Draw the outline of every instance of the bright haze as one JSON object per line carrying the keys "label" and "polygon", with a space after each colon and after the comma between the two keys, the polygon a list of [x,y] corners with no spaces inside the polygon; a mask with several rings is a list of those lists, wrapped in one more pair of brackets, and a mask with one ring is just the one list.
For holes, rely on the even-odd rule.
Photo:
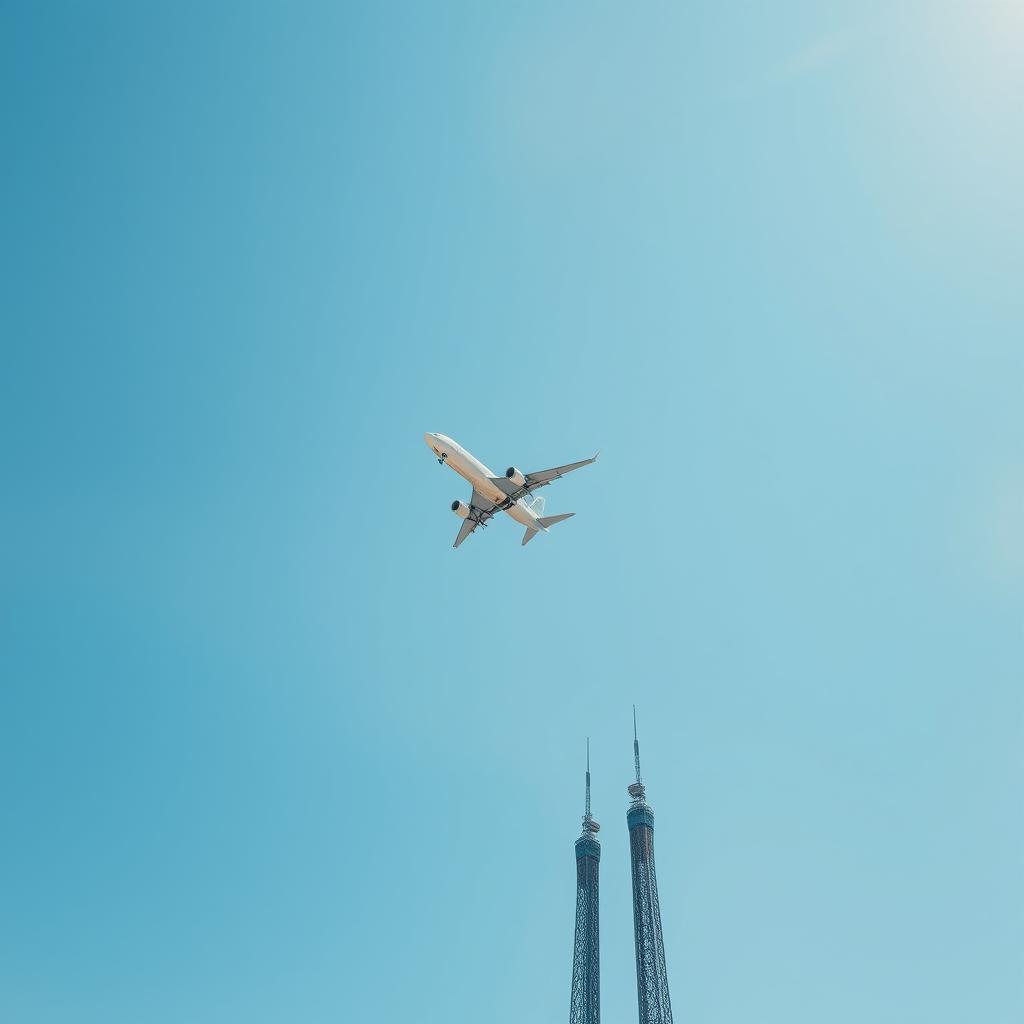
{"label": "bright haze", "polygon": [[[29,1024],[560,1022],[568,1014],[576,868],[589,734],[594,817],[601,821],[602,1014],[609,1023],[637,1020],[626,813],[635,702],[648,800],[654,809],[665,952],[676,1020],[716,1024],[1015,1024],[1024,1018],[1021,623],[1024,619],[1024,135],[1024,8],[1018,2],[563,3],[5,4],[0,35],[4,150],[0,714],[0,1020]],[[506,514],[452,550],[467,484],[424,447],[425,430],[452,437],[498,474],[601,459],[544,490],[548,514],[577,513],[531,544]]]}

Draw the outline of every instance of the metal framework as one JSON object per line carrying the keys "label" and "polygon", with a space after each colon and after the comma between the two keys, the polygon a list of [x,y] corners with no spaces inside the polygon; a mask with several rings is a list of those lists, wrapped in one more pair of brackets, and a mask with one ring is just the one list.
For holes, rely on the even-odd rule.
{"label": "metal framework", "polygon": [[639,1021],[643,1024],[673,1024],[665,960],[654,856],[654,813],[645,800],[645,788],[641,781],[638,743],[636,733],[636,715],[634,706],[634,753],[636,781],[627,788],[632,801],[626,815],[630,841]]}
{"label": "metal framework", "polygon": [[600,1016],[599,903],[599,866],[601,847],[596,835],[601,826],[591,817],[590,796],[589,739],[587,745],[586,797],[581,834],[575,844],[577,883],[576,915],[570,1013],[570,1024],[599,1024]]}

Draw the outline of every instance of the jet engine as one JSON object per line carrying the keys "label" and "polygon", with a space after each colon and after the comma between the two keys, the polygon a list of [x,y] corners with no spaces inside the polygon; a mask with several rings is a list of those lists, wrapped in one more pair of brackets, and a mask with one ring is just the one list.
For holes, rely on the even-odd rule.
{"label": "jet engine", "polygon": [[451,509],[460,519],[466,519],[469,515],[471,510],[469,506],[460,500],[454,500],[451,505]]}
{"label": "jet engine", "polygon": [[512,466],[506,470],[506,477],[517,487],[522,487],[526,482],[526,477],[516,467]]}

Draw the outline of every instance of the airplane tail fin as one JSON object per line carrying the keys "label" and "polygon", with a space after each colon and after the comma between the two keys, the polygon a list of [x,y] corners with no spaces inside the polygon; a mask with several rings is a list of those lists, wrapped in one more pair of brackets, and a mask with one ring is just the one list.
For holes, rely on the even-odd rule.
{"label": "airplane tail fin", "polygon": [[[540,517],[536,520],[542,528],[546,529],[575,515],[576,514],[571,512],[558,515],[544,517]],[[539,531],[528,526],[521,543],[523,547],[538,534]]]}

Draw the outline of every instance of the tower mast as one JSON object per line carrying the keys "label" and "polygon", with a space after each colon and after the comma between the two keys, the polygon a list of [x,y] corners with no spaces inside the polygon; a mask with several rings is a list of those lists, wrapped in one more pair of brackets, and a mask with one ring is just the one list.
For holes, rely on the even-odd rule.
{"label": "tower mast", "polygon": [[666,969],[654,857],[654,816],[652,808],[646,803],[644,786],[640,774],[639,747],[636,730],[636,710],[634,704],[634,753],[635,781],[627,788],[632,801],[626,815],[630,841],[639,1023],[644,1024],[673,1024]]}
{"label": "tower mast", "polygon": [[570,1014],[570,1024],[600,1024],[599,900],[599,866],[601,847],[596,835],[601,826],[591,817],[589,746],[589,737],[587,743],[587,767],[585,779],[585,812],[583,816],[581,834],[575,844],[577,879],[577,892]]}
{"label": "tower mast", "polygon": [[585,808],[584,823],[591,819],[591,785],[590,770],[589,747],[589,736],[587,740],[586,794],[585,799]]}
{"label": "tower mast", "polygon": [[634,742],[634,751],[635,779],[637,784],[641,784],[639,749],[637,734],[636,708],[634,703],[633,708]]}

